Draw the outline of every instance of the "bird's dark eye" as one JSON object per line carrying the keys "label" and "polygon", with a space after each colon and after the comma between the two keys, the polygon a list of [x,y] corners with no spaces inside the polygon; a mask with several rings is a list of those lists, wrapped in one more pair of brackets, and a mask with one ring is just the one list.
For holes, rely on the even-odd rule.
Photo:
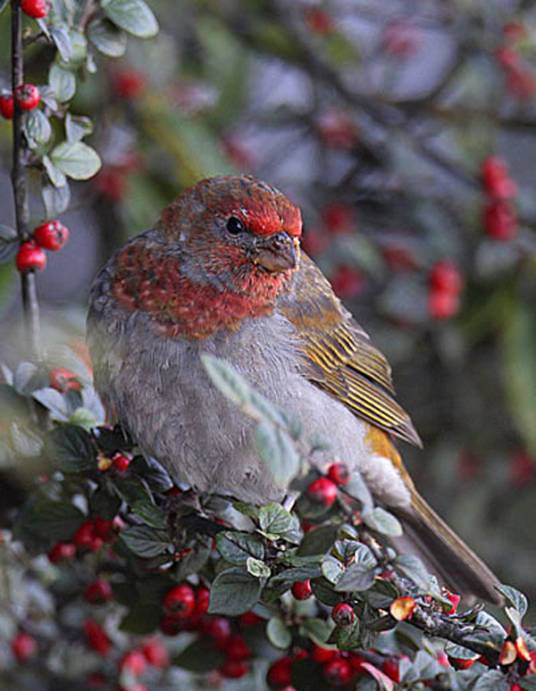
{"label": "bird's dark eye", "polygon": [[227,228],[228,232],[234,235],[240,234],[245,231],[245,227],[241,220],[235,217],[230,217],[227,223]]}

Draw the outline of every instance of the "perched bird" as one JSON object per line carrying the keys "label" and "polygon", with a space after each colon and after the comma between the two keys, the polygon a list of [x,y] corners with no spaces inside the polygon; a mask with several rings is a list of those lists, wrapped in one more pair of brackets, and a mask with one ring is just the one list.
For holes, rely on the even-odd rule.
{"label": "perched bird", "polygon": [[276,486],[268,468],[256,453],[252,422],[213,386],[199,356],[206,352],[228,360],[253,386],[282,409],[300,419],[305,435],[322,434],[330,443],[329,452],[314,455],[320,469],[337,456],[354,472],[359,472],[377,501],[401,518],[409,541],[452,590],[498,602],[495,576],[418,494],[393,442],[393,436],[419,446],[420,440],[408,415],[395,399],[389,363],[337,298],[319,268],[299,249],[302,226],[300,210],[275,188],[250,176],[224,176],[203,180],[180,195],[163,212],[155,227],[131,239],[112,256],[92,285],[88,323],[88,340],[94,365],[95,384],[110,415],[122,422],[142,449],[168,467],[177,479],[199,491],[227,494],[256,504],[283,498],[285,488]]}

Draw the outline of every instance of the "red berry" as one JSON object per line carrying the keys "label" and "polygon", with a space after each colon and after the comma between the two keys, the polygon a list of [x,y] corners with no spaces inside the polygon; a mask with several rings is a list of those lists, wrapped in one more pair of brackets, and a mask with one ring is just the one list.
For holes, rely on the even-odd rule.
{"label": "red berry", "polygon": [[38,87],[32,84],[22,84],[17,87],[15,91],[15,98],[21,110],[28,111],[35,109],[39,105],[40,99],[40,93]]}
{"label": "red berry", "polygon": [[399,684],[400,679],[399,662],[395,659],[388,659],[384,661],[382,666],[382,670],[389,678]]}
{"label": "red berry", "polygon": [[67,227],[57,220],[45,222],[36,227],[33,233],[33,238],[37,244],[44,249],[55,251],[59,250],[67,243],[69,236],[69,231]]}
{"label": "red berry", "polygon": [[336,624],[343,627],[352,625],[355,620],[355,613],[353,608],[349,603],[342,602],[334,606],[331,613],[331,617]]}
{"label": "red berry", "polygon": [[487,234],[494,239],[505,241],[512,239],[517,234],[517,218],[514,210],[512,206],[506,202],[502,201],[492,201],[486,207],[484,211],[484,226]]}
{"label": "red berry", "polygon": [[337,462],[332,464],[328,467],[326,475],[332,482],[339,486],[343,486],[349,483],[350,476],[348,468],[346,464]]}
{"label": "red berry", "polygon": [[249,627],[264,622],[263,618],[258,616],[258,615],[251,611],[250,611],[240,615],[239,620],[240,625],[244,627]]}
{"label": "red berry", "polygon": [[351,652],[350,651],[348,659],[353,669],[357,671],[363,671],[363,663],[368,662],[362,656],[357,653]]}
{"label": "red berry", "polygon": [[100,538],[105,542],[111,542],[115,536],[114,527],[114,521],[107,520],[97,515],[93,522],[94,532],[96,536]]}
{"label": "red berry", "polygon": [[305,21],[308,27],[311,32],[320,35],[326,35],[332,33],[334,30],[334,23],[330,14],[323,10],[318,8],[311,8],[306,11],[305,17]]}
{"label": "red berry", "polygon": [[184,619],[178,617],[174,614],[165,614],[160,621],[159,626],[160,630],[164,635],[169,636],[173,636],[177,635],[180,631],[184,630]]}
{"label": "red berry", "polygon": [[172,613],[178,617],[183,618],[187,618],[193,613],[195,605],[195,595],[191,586],[185,583],[183,583],[174,587],[166,593],[163,603],[164,609],[167,613]]}
{"label": "red berry", "polygon": [[301,240],[301,246],[306,253],[313,256],[317,256],[323,253],[327,248],[329,244],[329,239],[327,234],[323,229],[315,228],[307,228]]}
{"label": "red berry", "polygon": [[49,382],[51,387],[61,392],[65,392],[70,390],[81,391],[81,384],[77,374],[65,368],[53,368],[49,374]]}
{"label": "red berry", "polygon": [[19,272],[39,271],[45,268],[47,260],[43,249],[37,246],[32,241],[28,241],[21,244],[16,256],[16,266]]}
{"label": "red berry", "polygon": [[312,591],[310,579],[307,579],[293,583],[291,590],[293,595],[295,599],[300,600],[305,600],[311,597]]}
{"label": "red berry", "polygon": [[340,658],[336,658],[325,663],[323,667],[323,673],[326,680],[331,684],[335,686],[342,686],[348,684],[351,680],[354,674],[354,671],[351,665],[347,659]]}
{"label": "red berry", "polygon": [[503,199],[510,199],[516,195],[517,189],[515,184],[508,175],[507,165],[501,158],[494,156],[489,156],[483,162],[481,168],[482,182],[487,193],[494,198]]}
{"label": "red berry", "polygon": [[76,547],[73,543],[61,542],[53,546],[51,550],[48,553],[48,558],[51,563],[57,563],[63,560],[68,560],[73,558],[76,554]]}
{"label": "red berry", "polygon": [[48,13],[49,9],[47,0],[21,0],[21,8],[24,13],[30,17],[37,19],[46,17]]}
{"label": "red berry", "polygon": [[292,658],[289,656],[285,656],[272,663],[268,669],[267,676],[268,684],[272,687],[280,689],[291,684],[292,671],[291,673]]}
{"label": "red berry", "polygon": [[519,52],[515,49],[510,47],[502,46],[495,51],[495,56],[502,67],[509,69],[515,68],[519,66],[520,60],[520,56]]}
{"label": "red berry", "polygon": [[20,631],[11,641],[11,651],[19,663],[23,663],[37,652],[37,641],[30,635]]}
{"label": "red berry", "polygon": [[6,119],[12,119],[14,114],[14,99],[12,94],[2,94],[0,97],[0,115]]}
{"label": "red berry", "polygon": [[98,604],[106,602],[112,599],[113,595],[112,589],[108,581],[101,579],[97,579],[88,585],[84,592],[83,596],[86,601],[92,604]]}
{"label": "red berry", "polygon": [[476,659],[471,659],[451,658],[449,657],[451,664],[455,669],[460,670],[468,669],[475,663]]}
{"label": "red berry", "polygon": [[233,679],[237,679],[242,677],[246,675],[249,671],[249,665],[247,662],[228,659],[224,663],[219,669],[220,674],[225,678]]}
{"label": "red berry", "polygon": [[323,505],[326,507],[332,506],[337,497],[337,487],[333,481],[325,477],[321,477],[311,482],[306,491],[309,498],[315,502]]}
{"label": "red berry", "polygon": [[140,676],[146,671],[147,661],[142,651],[134,649],[126,653],[120,661],[120,667],[121,671],[127,671],[136,676]]}
{"label": "red berry", "polygon": [[115,470],[122,473],[127,471],[129,467],[131,461],[128,457],[118,451],[112,458],[112,464]]}
{"label": "red berry", "polygon": [[227,641],[231,634],[231,626],[229,620],[224,617],[210,617],[202,622],[202,630],[205,635],[212,638],[217,647],[224,649]]}
{"label": "red berry", "polygon": [[503,27],[503,33],[506,38],[513,41],[524,40],[528,35],[527,28],[522,22],[518,21],[513,21],[506,23]]}
{"label": "red berry", "polygon": [[129,100],[139,97],[145,88],[146,81],[143,74],[135,70],[125,69],[115,74],[113,78],[113,87],[115,94],[121,98]]}
{"label": "red berry", "polygon": [[326,147],[337,149],[353,149],[357,143],[358,137],[358,129],[351,116],[345,112],[335,108],[331,108],[320,115],[317,122],[317,129],[320,137]]}
{"label": "red berry", "polygon": [[461,596],[457,594],[452,593],[448,592],[450,593],[447,593],[447,598],[450,602],[451,603],[451,607],[446,612],[446,614],[454,614],[456,611],[461,599]]}
{"label": "red berry", "polygon": [[203,616],[208,612],[210,593],[209,589],[201,585],[196,589],[195,594],[195,600],[194,615],[199,617]]}
{"label": "red berry", "polygon": [[429,294],[428,301],[428,310],[430,315],[435,319],[446,319],[455,315],[459,309],[459,296],[449,292],[434,290]]}
{"label": "red berry", "polygon": [[509,470],[511,482],[517,487],[521,487],[532,481],[536,476],[536,459],[532,458],[528,453],[520,449],[511,456],[509,466]]}
{"label": "red berry", "polygon": [[346,204],[338,203],[333,203],[322,209],[322,220],[331,233],[336,234],[343,234],[349,232],[356,227],[355,211],[352,207]]}
{"label": "red berry", "polygon": [[232,634],[227,640],[223,648],[227,658],[230,660],[239,661],[245,660],[250,658],[252,654],[251,650],[241,635],[237,634]]}
{"label": "red berry", "polygon": [[106,656],[110,651],[112,647],[112,642],[102,627],[96,621],[89,619],[84,624],[84,630],[88,646],[101,655]]}
{"label": "red berry", "polygon": [[86,521],[78,529],[73,537],[74,544],[80,549],[87,549],[90,551],[97,551],[103,546],[103,540],[95,534],[95,527],[93,521]]}
{"label": "red berry", "polygon": [[364,276],[356,269],[341,263],[336,269],[334,273],[330,276],[330,281],[334,291],[340,298],[351,298],[356,296],[363,290],[365,283]]}
{"label": "red berry", "polygon": [[168,667],[170,662],[169,659],[169,655],[167,650],[163,643],[158,638],[151,638],[143,643],[142,648],[143,656],[144,654],[146,660],[151,666],[162,669]]}
{"label": "red berry", "polygon": [[456,265],[452,262],[446,260],[435,263],[431,270],[429,279],[431,288],[438,292],[446,292],[456,294],[460,292],[463,284],[460,272]]}
{"label": "red berry", "polygon": [[314,661],[320,663],[324,663],[338,656],[338,651],[332,649],[324,648],[315,644],[314,643],[312,653],[312,657]]}

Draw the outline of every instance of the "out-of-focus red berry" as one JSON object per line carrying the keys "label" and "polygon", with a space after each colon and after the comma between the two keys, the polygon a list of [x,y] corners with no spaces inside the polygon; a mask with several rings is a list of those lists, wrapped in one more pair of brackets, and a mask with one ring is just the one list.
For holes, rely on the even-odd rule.
{"label": "out-of-focus red berry", "polygon": [[310,579],[307,579],[293,583],[291,590],[293,595],[295,599],[300,600],[305,600],[311,597],[312,591]]}
{"label": "out-of-focus red berry", "polygon": [[239,169],[244,170],[252,169],[255,164],[255,159],[254,152],[249,148],[247,148],[241,140],[239,136],[231,134],[223,138],[222,141],[223,150],[232,163]]}
{"label": "out-of-focus red berry", "polygon": [[244,627],[248,627],[256,625],[264,622],[264,619],[253,612],[250,611],[240,615],[239,620],[240,625]]}
{"label": "out-of-focus red berry", "polygon": [[124,199],[127,189],[126,177],[124,172],[114,167],[107,167],[102,169],[94,179],[93,183],[100,194],[114,202],[120,202]]}
{"label": "out-of-focus red berry", "polygon": [[15,91],[15,99],[22,111],[29,111],[34,109],[40,104],[40,93],[38,87],[32,84],[26,83],[18,86]]}
{"label": "out-of-focus red berry", "polygon": [[93,620],[90,619],[85,621],[84,626],[84,632],[88,646],[93,650],[103,656],[107,656],[112,647],[112,642],[100,624]]}
{"label": "out-of-focus red berry", "polygon": [[69,560],[75,557],[76,553],[76,546],[72,543],[64,542],[60,542],[53,546],[48,553],[48,558],[51,563],[57,563],[64,560]]}
{"label": "out-of-focus red berry", "polygon": [[354,652],[350,652],[348,659],[353,669],[357,671],[363,671],[363,663],[367,662],[362,656]]}
{"label": "out-of-focus red berry", "polygon": [[310,31],[315,34],[324,36],[333,33],[335,27],[333,19],[331,15],[322,9],[312,7],[305,12],[305,22]]}
{"label": "out-of-focus red berry", "polygon": [[332,108],[326,111],[319,116],[316,124],[317,130],[321,140],[328,148],[348,150],[352,149],[356,146],[358,139],[358,128],[348,113],[339,109]]}
{"label": "out-of-focus red berry", "polygon": [[141,650],[134,649],[127,652],[122,658],[119,665],[121,670],[130,672],[133,676],[140,676],[145,672],[147,665],[147,661],[145,656]]}
{"label": "out-of-focus red berry", "polygon": [[100,672],[91,672],[87,678],[87,682],[88,688],[97,691],[103,688],[106,684],[106,679],[105,675]]}
{"label": "out-of-focus red berry", "polygon": [[382,670],[386,676],[397,683],[401,682],[400,681],[400,674],[399,661],[394,658],[389,658],[384,661],[382,665]]}
{"label": "out-of-focus red berry", "polygon": [[505,68],[509,68],[509,69],[518,67],[520,63],[520,55],[518,51],[514,48],[505,46],[502,46],[495,50],[495,56],[500,65]]}
{"label": "out-of-focus red berry", "polygon": [[349,603],[341,602],[334,606],[331,612],[331,617],[334,622],[338,625],[343,627],[352,625],[355,620],[355,612],[353,608]]}
{"label": "out-of-focus red berry", "polygon": [[237,634],[232,634],[226,641],[224,647],[224,651],[228,660],[242,661],[250,658],[252,654],[251,650],[241,635]]}
{"label": "out-of-focus red berry", "polygon": [[445,260],[446,261],[440,261],[434,264],[430,272],[429,279],[432,290],[457,294],[462,290],[463,282],[459,269],[453,262]]}
{"label": "out-of-focus red berry", "polygon": [[326,474],[328,478],[338,486],[343,486],[349,483],[350,475],[348,467],[345,463],[335,462],[330,465],[327,470]]}
{"label": "out-of-focus red berry", "polygon": [[229,659],[227,659],[219,669],[220,674],[225,678],[232,679],[237,679],[241,678],[246,675],[249,671],[249,664],[245,661],[240,661]]}
{"label": "out-of-focus red berry", "polygon": [[323,666],[323,675],[328,682],[334,686],[343,686],[349,683],[354,675],[354,671],[350,663],[347,659],[337,658],[326,662]]}
{"label": "out-of-focus red berry", "polygon": [[351,298],[361,293],[365,285],[365,278],[357,269],[343,264],[338,266],[330,279],[331,284],[336,294],[342,298]]}
{"label": "out-of-focus red berry", "polygon": [[94,532],[96,536],[100,538],[105,542],[111,542],[115,536],[114,527],[114,522],[103,518],[98,515],[93,521]]}
{"label": "out-of-focus red berry", "polygon": [[85,521],[77,530],[73,537],[73,542],[78,549],[86,549],[90,551],[97,551],[103,546],[103,540],[95,534],[95,529],[94,522],[90,520],[91,521]]}
{"label": "out-of-focus red berry", "polygon": [[460,480],[465,481],[471,481],[477,477],[482,467],[482,459],[476,454],[468,450],[462,450],[459,457],[458,464],[458,475]]}
{"label": "out-of-focus red berry", "polygon": [[445,652],[442,651],[438,653],[436,658],[439,664],[442,666],[447,668],[450,667],[450,663],[448,657]]}
{"label": "out-of-focus red berry", "polygon": [[215,616],[206,619],[202,624],[202,630],[205,635],[213,639],[218,647],[224,648],[227,641],[231,634],[231,626],[229,620],[224,617],[219,617]]}
{"label": "out-of-focus red berry", "polygon": [[148,664],[156,668],[164,669],[169,666],[170,663],[168,651],[162,641],[157,638],[151,638],[143,643],[141,650]]}
{"label": "out-of-focus red berry", "polygon": [[527,38],[528,34],[526,25],[521,22],[517,21],[512,21],[507,23],[503,27],[503,34],[507,40],[514,41],[518,41]]}
{"label": "out-of-focus red berry", "polygon": [[519,450],[510,456],[510,466],[509,466],[511,482],[517,487],[521,487],[534,480],[536,476],[536,459],[533,459],[525,450]]}
{"label": "out-of-focus red berry", "polygon": [[184,630],[184,625],[186,620],[181,617],[178,617],[174,614],[165,614],[162,618],[159,623],[159,628],[162,633],[167,636],[176,636],[179,632]]}
{"label": "out-of-focus red berry", "polygon": [[49,383],[51,387],[63,393],[70,390],[77,391],[81,390],[82,386],[77,374],[65,368],[59,367],[50,370],[49,375]]}
{"label": "out-of-focus red berry", "polygon": [[34,637],[27,633],[23,632],[19,632],[12,640],[10,646],[13,654],[19,663],[23,663],[31,657],[37,652],[37,643]]}
{"label": "out-of-focus red berry", "polygon": [[89,584],[85,590],[83,596],[86,601],[92,604],[98,604],[106,602],[112,599],[113,595],[112,589],[110,583],[103,579],[97,579]]}
{"label": "out-of-focus red berry", "polygon": [[517,193],[517,188],[514,182],[509,176],[507,166],[502,158],[495,156],[489,156],[482,162],[481,170],[482,182],[485,190],[491,197],[499,199],[509,199],[515,197]]}
{"label": "out-of-focus red berry", "polygon": [[536,93],[536,78],[533,74],[529,72],[527,68],[521,67],[520,68],[511,70],[507,75],[507,81],[506,81],[508,89],[512,94],[520,99],[525,100],[531,99]]}
{"label": "out-of-focus red berry", "polygon": [[200,617],[206,614],[209,606],[210,592],[208,588],[202,585],[201,585],[196,588],[195,595],[195,605],[193,614]]}
{"label": "out-of-focus red berry", "polygon": [[277,689],[280,689],[291,684],[292,670],[291,671],[292,659],[290,656],[284,656],[273,662],[268,669],[267,676],[267,681],[270,686]]}
{"label": "out-of-focus red berry", "polygon": [[356,228],[356,218],[355,211],[350,205],[339,203],[332,203],[325,207],[321,213],[322,221],[331,233],[336,234],[344,234],[350,232]]}
{"label": "out-of-focus red berry", "polygon": [[37,245],[47,250],[56,251],[64,247],[69,238],[69,231],[67,227],[58,220],[53,220],[51,221],[47,221],[36,227],[33,233],[33,238]]}
{"label": "out-of-focus red berry", "polygon": [[306,229],[301,242],[302,249],[308,254],[314,257],[323,253],[327,248],[330,242],[326,231],[315,227]]}
{"label": "out-of-focus red berry", "polygon": [[388,245],[382,248],[382,254],[388,266],[392,271],[399,272],[411,270],[417,267],[417,263],[414,256],[408,248],[392,244],[394,245]]}
{"label": "out-of-focus red berry", "polygon": [[124,69],[114,74],[112,80],[112,87],[115,94],[120,98],[129,100],[133,100],[139,97],[143,92],[145,90],[146,82],[145,76],[139,71],[132,69]]}
{"label": "out-of-focus red berry", "polygon": [[9,120],[13,118],[14,114],[14,99],[12,94],[3,93],[5,94],[0,95],[0,115],[4,118]]}
{"label": "out-of-focus red berry", "polygon": [[29,17],[37,19],[46,17],[48,13],[49,8],[47,0],[21,0],[21,8],[24,13]]}
{"label": "out-of-focus red berry", "polygon": [[318,645],[314,644],[312,651],[312,659],[316,662],[320,663],[324,663],[335,658],[339,654],[337,650],[330,649],[322,647]]}
{"label": "out-of-focus red berry", "polygon": [[37,246],[33,241],[28,241],[21,244],[16,256],[16,266],[18,271],[22,273],[33,271],[42,271],[46,266],[47,261],[46,256],[42,248]]}
{"label": "out-of-focus red berry", "polygon": [[337,497],[337,486],[329,478],[321,477],[310,483],[306,491],[309,498],[316,503],[321,504],[328,508],[333,505]]}
{"label": "out-of-focus red berry", "polygon": [[440,290],[432,290],[428,297],[428,310],[430,315],[435,319],[440,320],[447,319],[454,316],[459,311],[460,303],[459,298],[457,294]]}
{"label": "out-of-focus red berry", "polygon": [[387,54],[401,58],[407,58],[414,54],[419,47],[420,39],[420,33],[416,27],[403,22],[393,22],[385,27],[382,36],[382,46]]}
{"label": "out-of-focus red berry", "polygon": [[516,236],[518,227],[516,214],[511,204],[503,201],[490,201],[486,206],[484,212],[484,227],[487,234],[491,237],[497,240],[506,241],[510,240]]}

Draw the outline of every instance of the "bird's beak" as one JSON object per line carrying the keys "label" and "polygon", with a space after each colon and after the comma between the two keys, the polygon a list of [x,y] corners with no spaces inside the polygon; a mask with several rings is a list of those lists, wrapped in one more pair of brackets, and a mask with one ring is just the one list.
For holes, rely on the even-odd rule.
{"label": "bird's beak", "polygon": [[299,240],[290,236],[285,232],[281,232],[274,235],[263,237],[258,239],[255,244],[255,250],[253,258],[254,263],[261,266],[270,272],[277,273],[294,269],[298,266],[299,252]]}

